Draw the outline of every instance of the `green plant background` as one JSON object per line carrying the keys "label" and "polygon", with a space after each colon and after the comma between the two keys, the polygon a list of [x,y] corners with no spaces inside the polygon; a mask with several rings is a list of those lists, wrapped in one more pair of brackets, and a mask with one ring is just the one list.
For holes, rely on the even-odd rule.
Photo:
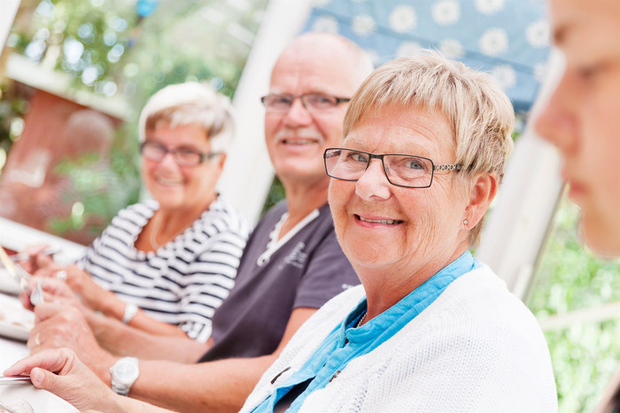
{"label": "green plant background", "polygon": [[[620,301],[620,263],[601,260],[582,246],[578,234],[579,208],[564,198],[560,204],[554,220],[549,239],[541,257],[527,304],[539,319],[576,310],[596,307],[601,305]],[[565,329],[546,331],[545,336],[549,346],[557,384],[559,412],[591,412],[615,370],[620,367],[620,342],[616,341],[620,334],[620,323],[614,318],[595,323],[577,323]]]}
{"label": "green plant background", "polygon": [[[223,0],[185,1],[161,1],[153,14],[145,18],[138,16],[135,0],[22,0],[21,8],[8,40],[6,52],[20,53],[43,66],[68,74],[72,79],[69,92],[85,91],[104,96],[121,96],[129,105],[125,124],[117,131],[111,154],[111,172],[102,177],[88,167],[88,158],[64,162],[55,168],[56,173],[69,177],[73,183],[73,196],[81,199],[82,213],[54,219],[50,224],[56,235],[65,236],[72,231],[88,231],[94,238],[115,215],[119,209],[138,200],[141,186],[138,164],[137,118],[140,109],[151,95],[166,85],[188,81],[208,81],[222,93],[232,98],[268,0],[250,0],[243,2],[230,2]],[[15,92],[15,85],[5,79],[0,86],[4,97],[0,105],[0,155],[8,153],[13,142],[19,139],[19,126],[28,110],[27,100]]]}

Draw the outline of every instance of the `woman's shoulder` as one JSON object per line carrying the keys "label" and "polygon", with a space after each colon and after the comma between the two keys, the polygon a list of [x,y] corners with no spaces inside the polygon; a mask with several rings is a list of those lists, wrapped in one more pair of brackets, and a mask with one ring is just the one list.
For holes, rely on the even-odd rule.
{"label": "woman's shoulder", "polygon": [[484,347],[487,360],[497,362],[506,358],[518,358],[529,354],[531,360],[536,359],[550,369],[550,361],[546,342],[538,321],[524,303],[508,290],[505,283],[485,265],[463,275],[456,280],[425,310],[405,328],[404,335],[411,334],[420,338],[420,345],[445,345],[449,347],[455,343],[463,343],[465,354],[478,346]]}
{"label": "woman's shoulder", "polygon": [[136,215],[140,217],[148,220],[154,213],[158,208],[159,210],[159,205],[157,201],[153,199],[147,199],[130,205],[123,208],[117,213],[116,217],[132,217]]}
{"label": "woman's shoulder", "polygon": [[226,200],[220,196],[211,203],[211,204],[183,233],[182,238],[185,242],[194,245],[191,249],[199,253],[210,250],[214,244],[221,241],[238,246],[243,249],[251,231],[251,227],[245,217],[240,213]]}
{"label": "woman's shoulder", "polygon": [[437,307],[442,306],[446,312],[454,312],[455,317],[476,320],[482,318],[489,322],[495,319],[499,322],[509,319],[518,319],[538,325],[532,313],[518,297],[508,290],[506,283],[487,266],[483,265],[463,275],[454,281],[437,300]]}
{"label": "woman's shoulder", "polygon": [[112,220],[110,226],[114,228],[114,226],[126,229],[133,228],[136,230],[140,230],[148,221],[153,215],[155,211],[160,207],[156,200],[149,199],[149,200],[142,201],[128,206],[120,210]]}
{"label": "woman's shoulder", "polygon": [[[370,353],[364,363],[368,365],[384,366],[393,376],[406,377],[409,371],[421,375],[437,391],[448,383],[445,393],[447,400],[469,401],[480,408],[473,411],[554,411],[555,387],[551,362],[546,342],[536,319],[523,303],[508,291],[504,282],[487,267],[482,267],[463,275],[456,280],[428,307],[376,352]],[[408,386],[413,385],[406,380],[419,380],[413,376],[405,380]]]}

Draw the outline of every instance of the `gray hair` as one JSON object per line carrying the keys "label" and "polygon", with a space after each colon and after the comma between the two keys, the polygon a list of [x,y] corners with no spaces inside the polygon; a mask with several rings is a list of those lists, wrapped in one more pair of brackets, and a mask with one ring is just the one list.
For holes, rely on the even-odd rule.
{"label": "gray hair", "polygon": [[172,127],[197,124],[204,128],[207,137],[210,141],[212,152],[226,151],[232,139],[234,126],[233,110],[229,98],[217,92],[207,84],[195,82],[187,82],[180,84],[170,85],[160,90],[152,96],[142,110],[139,121],[139,134],[140,142],[144,141],[148,132],[153,130],[163,123]]}
{"label": "gray hair", "polygon": [[[453,132],[456,157],[455,163],[465,165],[460,175],[471,177],[479,173],[496,173],[500,182],[504,173],[505,162],[513,147],[512,133],[514,128],[514,110],[509,99],[490,75],[472,69],[459,62],[452,61],[433,51],[425,51],[413,57],[396,59],[381,66],[370,75],[354,95],[345,117],[343,131],[344,137],[367,115],[389,105],[438,110],[446,116]],[[470,245],[475,246],[478,242],[484,218],[470,232]]]}

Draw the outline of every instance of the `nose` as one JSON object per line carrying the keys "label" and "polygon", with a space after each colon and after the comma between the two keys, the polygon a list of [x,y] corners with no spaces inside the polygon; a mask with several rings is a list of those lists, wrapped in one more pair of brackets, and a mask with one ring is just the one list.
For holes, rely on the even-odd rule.
{"label": "nose", "polygon": [[309,126],[313,121],[312,115],[310,113],[305,107],[301,99],[297,97],[293,101],[289,109],[286,113],[283,121],[286,126],[290,127]]}
{"label": "nose", "polygon": [[173,168],[178,168],[178,164],[177,164],[173,154],[169,152],[165,153],[162,159],[158,162],[158,166],[160,167]]}
{"label": "nose", "polygon": [[565,73],[562,77],[560,82],[542,111],[535,121],[535,128],[537,132],[541,137],[557,147],[562,152],[566,154],[575,148],[578,141],[578,106],[582,98],[579,89],[583,87],[575,74]]}
{"label": "nose", "polygon": [[360,177],[356,183],[356,194],[362,199],[366,201],[379,200],[385,200],[390,198],[391,194],[391,185],[387,179],[381,159],[372,159],[368,167],[362,176]]}

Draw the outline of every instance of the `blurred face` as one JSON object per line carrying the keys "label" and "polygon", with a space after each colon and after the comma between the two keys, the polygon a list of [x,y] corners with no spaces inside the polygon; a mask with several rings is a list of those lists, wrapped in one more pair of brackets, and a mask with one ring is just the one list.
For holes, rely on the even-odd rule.
{"label": "blurred face", "polygon": [[[327,147],[339,146],[342,136],[342,124],[348,103],[341,103],[329,109],[308,111],[302,104],[301,99],[295,99],[290,109],[286,112],[278,112],[267,109],[265,115],[265,138],[268,151],[277,174],[284,183],[311,185],[328,182],[322,162],[322,154]],[[338,48],[331,51],[323,45],[312,46],[307,44],[297,50],[285,52],[274,66],[269,93],[299,95],[311,93],[322,93],[344,98],[350,98],[362,80],[347,55]]]}
{"label": "blurred face", "polygon": [[555,41],[566,57],[566,70],[557,89],[536,124],[538,132],[561,150],[564,160],[563,174],[569,185],[569,197],[581,207],[583,233],[586,243],[596,251],[605,255],[620,255],[620,169],[617,164],[620,153],[620,3],[616,0],[551,0],[551,7]]}
{"label": "blurred face", "polygon": [[[436,172],[430,188],[405,188],[392,185],[387,181],[380,159],[373,159],[363,176],[355,182],[332,179],[329,188],[329,202],[333,215],[337,237],[345,253],[362,279],[366,271],[379,270],[383,273],[398,273],[405,277],[428,271],[430,275],[464,251],[454,254],[468,237],[462,223],[465,218],[466,196],[453,190],[453,172]],[[375,114],[368,115],[357,124],[344,139],[343,147],[379,154],[407,154],[428,157],[436,164],[454,164],[453,133],[444,115],[439,112],[413,108],[388,107]]]}
{"label": "blurred face", "polygon": [[[142,156],[142,178],[150,193],[159,203],[162,210],[199,211],[205,209],[214,198],[216,183],[222,171],[225,156],[221,155],[207,160],[196,166],[181,166],[177,164],[173,155],[168,152],[161,161],[154,161]],[[186,149],[204,153],[210,153],[210,143],[203,128],[195,124],[191,124],[172,128],[166,125],[160,126],[146,135],[146,141],[157,143],[170,150]]]}

